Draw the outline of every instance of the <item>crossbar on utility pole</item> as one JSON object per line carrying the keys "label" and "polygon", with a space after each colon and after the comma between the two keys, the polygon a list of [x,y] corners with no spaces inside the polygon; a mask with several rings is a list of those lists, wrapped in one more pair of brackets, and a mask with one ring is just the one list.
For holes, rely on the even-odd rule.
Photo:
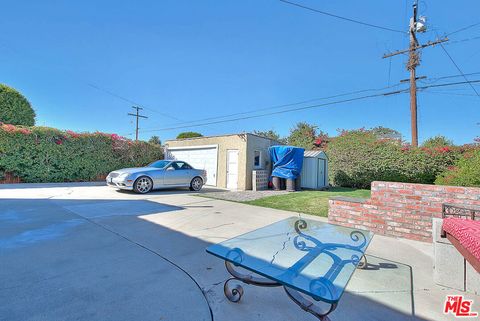
{"label": "crossbar on utility pole", "polygon": [[[449,40],[446,36],[445,38],[434,40],[436,41],[429,41],[426,43],[422,45],[415,46],[413,49],[416,50],[425,48],[430,46],[434,46],[441,43],[449,41]],[[384,54],[385,55],[381,58],[387,58],[401,54],[403,54],[411,51],[412,50],[410,47],[409,49],[399,50],[392,53]]]}
{"label": "crossbar on utility pole", "polygon": [[128,113],[129,116],[133,116],[136,117],[136,136],[135,140],[138,141],[139,123],[139,118],[149,118],[146,116],[140,115],[139,112],[141,110],[143,110],[143,108],[136,106],[132,106],[132,108],[136,110],[136,114]]}

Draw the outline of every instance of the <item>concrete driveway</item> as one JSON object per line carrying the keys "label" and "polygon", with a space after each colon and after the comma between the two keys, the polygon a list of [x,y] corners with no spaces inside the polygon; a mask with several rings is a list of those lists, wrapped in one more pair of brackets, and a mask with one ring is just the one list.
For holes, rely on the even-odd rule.
{"label": "concrete driveway", "polygon": [[[221,261],[205,252],[207,246],[297,214],[288,212],[199,197],[186,190],[157,191],[146,196],[117,191],[97,184],[25,184],[21,185],[0,186],[0,320],[238,320],[316,320],[289,300],[281,288],[263,288],[245,286],[245,295],[239,304],[230,303],[223,295],[223,282],[229,277]],[[430,244],[376,236],[369,249],[371,269],[357,271],[338,307],[331,315],[332,321],[349,320],[453,320],[442,313],[445,295],[458,292],[434,286],[432,279],[432,249]],[[476,301],[474,307],[478,312],[480,297],[468,296]],[[203,192],[215,192],[207,189]]]}

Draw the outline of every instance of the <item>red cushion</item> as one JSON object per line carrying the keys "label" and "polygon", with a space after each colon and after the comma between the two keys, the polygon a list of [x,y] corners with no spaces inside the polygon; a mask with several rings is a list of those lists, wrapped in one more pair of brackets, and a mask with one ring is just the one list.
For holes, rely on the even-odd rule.
{"label": "red cushion", "polygon": [[443,225],[442,227],[445,232],[451,235],[458,240],[460,244],[478,260],[480,261],[480,221],[473,220],[460,218],[445,218],[443,221]]}

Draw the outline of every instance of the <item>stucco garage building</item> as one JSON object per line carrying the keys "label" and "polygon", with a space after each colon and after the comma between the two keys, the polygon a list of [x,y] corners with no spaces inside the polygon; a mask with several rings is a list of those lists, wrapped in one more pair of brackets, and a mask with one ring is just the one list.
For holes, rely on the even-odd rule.
{"label": "stucco garage building", "polygon": [[268,149],[270,146],[279,144],[277,141],[249,133],[218,136],[202,137],[165,141],[165,154],[167,159],[177,159],[186,161],[196,168],[207,170],[207,185],[230,189],[247,190],[252,189],[252,174],[253,170],[270,170],[270,160]]}

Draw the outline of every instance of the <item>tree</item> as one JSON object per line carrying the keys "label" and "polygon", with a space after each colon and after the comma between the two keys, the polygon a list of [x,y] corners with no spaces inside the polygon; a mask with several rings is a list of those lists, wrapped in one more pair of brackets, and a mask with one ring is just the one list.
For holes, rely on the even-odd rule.
{"label": "tree", "polygon": [[428,148],[443,147],[448,146],[452,146],[453,144],[453,142],[444,136],[440,135],[438,135],[428,139],[423,142],[422,147]]}
{"label": "tree", "polygon": [[309,124],[305,122],[300,122],[295,125],[295,127],[290,130],[290,134],[288,138],[288,144],[299,147],[309,150],[313,148],[317,137],[317,126]]}
{"label": "tree", "polygon": [[281,143],[286,143],[286,139],[285,138],[281,138],[279,134],[275,131],[271,129],[272,130],[264,131],[259,131],[255,130],[254,133],[256,135],[271,139],[277,141]]}
{"label": "tree", "polygon": [[161,145],[161,141],[159,137],[157,136],[152,136],[149,140],[148,142],[152,144]]}
{"label": "tree", "polygon": [[203,135],[197,132],[182,132],[177,135],[177,139],[182,139],[198,137],[203,137]]}
{"label": "tree", "polygon": [[371,132],[379,139],[389,139],[402,141],[402,137],[401,133],[396,130],[380,126],[370,129],[370,133]]}
{"label": "tree", "polygon": [[0,84],[0,122],[16,125],[31,126],[35,125],[35,113],[27,99],[20,93],[16,90],[12,88],[2,84]]}

